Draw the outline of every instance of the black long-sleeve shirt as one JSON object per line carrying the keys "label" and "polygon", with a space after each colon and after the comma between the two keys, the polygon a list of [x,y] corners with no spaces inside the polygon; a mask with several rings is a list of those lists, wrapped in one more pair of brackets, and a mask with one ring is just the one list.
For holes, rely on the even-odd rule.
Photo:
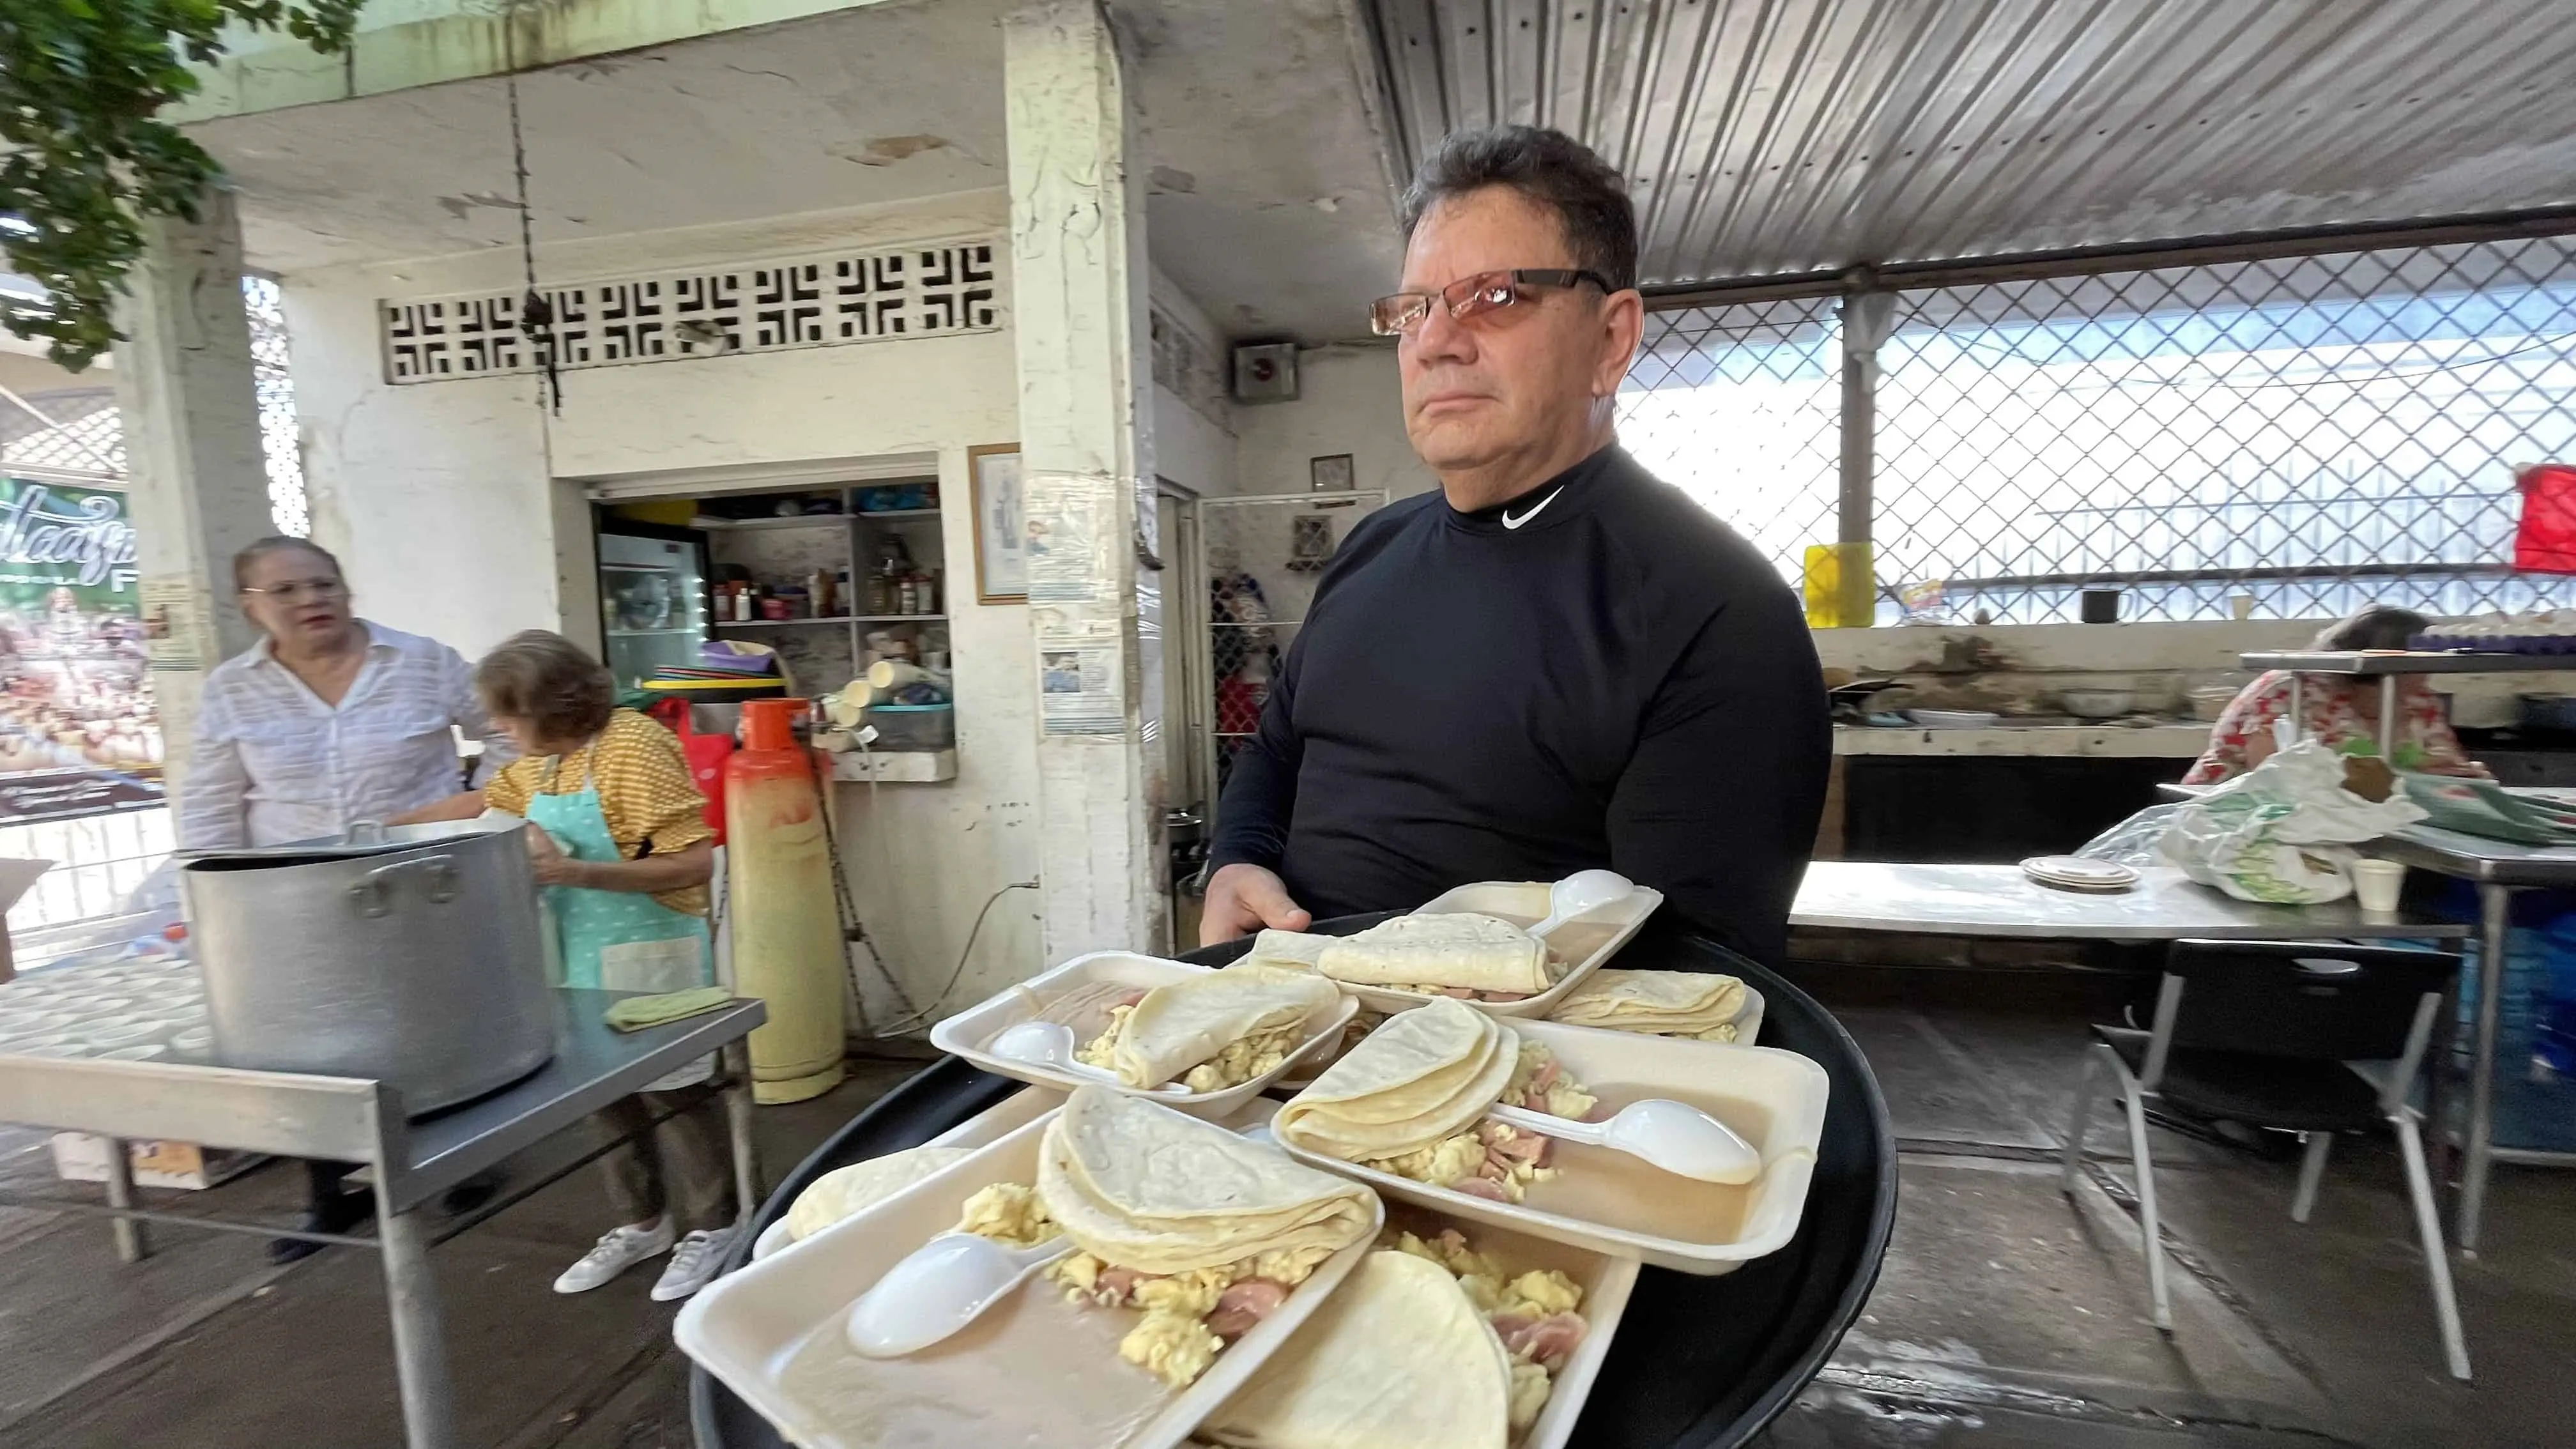
{"label": "black long-sleeve shirt", "polygon": [[1666,893],[1668,904],[1724,944],[1766,963],[1782,957],[1788,911],[1813,843],[1830,761],[1829,721],[1818,661],[1798,604],[1771,564],[1730,529],[1612,445],[1502,506],[1461,514],[1438,493],[1403,500],[1358,524],[1328,568],[1221,801],[1211,864],[1253,863],[1279,871],[1295,901],[1318,916],[1414,907],[1451,887],[1480,880],[1550,880],[1603,864]]}

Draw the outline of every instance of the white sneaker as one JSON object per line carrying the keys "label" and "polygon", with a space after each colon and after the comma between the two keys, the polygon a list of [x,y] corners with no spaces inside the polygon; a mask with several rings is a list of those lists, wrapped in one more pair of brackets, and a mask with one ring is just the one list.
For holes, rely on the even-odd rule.
{"label": "white sneaker", "polygon": [[667,1214],[648,1227],[622,1225],[601,1236],[592,1250],[555,1280],[553,1290],[564,1295],[585,1292],[609,1282],[635,1264],[672,1249],[674,1232]]}
{"label": "white sneaker", "polygon": [[694,1231],[683,1237],[650,1296],[654,1301],[665,1302],[685,1299],[701,1289],[720,1273],[725,1258],[738,1237],[739,1227],[727,1227],[722,1229]]}

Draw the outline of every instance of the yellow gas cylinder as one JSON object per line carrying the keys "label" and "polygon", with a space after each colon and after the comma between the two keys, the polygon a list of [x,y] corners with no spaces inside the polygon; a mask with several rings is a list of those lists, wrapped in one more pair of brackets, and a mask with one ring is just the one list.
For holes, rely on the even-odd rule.
{"label": "yellow gas cylinder", "polygon": [[794,739],[793,721],[807,706],[804,700],[770,699],[744,702],[745,746],[727,760],[724,790],[732,961],[737,993],[762,999],[768,1007],[768,1022],[749,1036],[756,1101],[775,1104],[805,1100],[827,1091],[842,1079],[844,1048],[843,991],[844,947],[816,762]]}

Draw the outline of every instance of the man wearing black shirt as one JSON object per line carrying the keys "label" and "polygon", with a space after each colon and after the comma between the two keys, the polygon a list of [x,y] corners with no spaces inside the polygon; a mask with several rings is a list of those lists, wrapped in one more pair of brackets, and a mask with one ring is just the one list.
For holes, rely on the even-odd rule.
{"label": "man wearing black shirt", "polygon": [[1638,466],[1613,440],[1614,400],[1642,335],[1633,211],[1617,176],[1581,145],[1553,131],[1501,127],[1449,136],[1406,192],[1404,290],[1375,304],[1373,325],[1397,339],[1407,434],[1441,488],[1391,506],[1355,527],[1327,571],[1220,804],[1201,938],[1210,945],[1267,926],[1298,930],[1318,916],[1412,907],[1453,886],[1479,880],[1549,880],[1604,865],[1667,893],[1668,905],[1733,950],[1776,963],[1820,813],[1831,743],[1819,666],[1797,603],[1770,563],[1709,513]]}

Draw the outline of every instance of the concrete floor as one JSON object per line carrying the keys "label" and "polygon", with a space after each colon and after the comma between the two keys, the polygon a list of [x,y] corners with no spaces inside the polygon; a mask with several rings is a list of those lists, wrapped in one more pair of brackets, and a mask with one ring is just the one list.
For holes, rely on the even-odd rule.
{"label": "concrete floor", "polygon": [[[1875,1296],[1828,1369],[1771,1431],[1776,1449],[1995,1449],[2012,1446],[2528,1446],[2569,1443],[2576,1417],[2576,1178],[2507,1170],[2499,1177],[2484,1254],[2455,1262],[2479,1384],[2463,1388],[2445,1378],[2392,1149],[2343,1145],[2309,1225],[2288,1222],[2293,1165],[2157,1131],[2158,1184],[2177,1255],[2175,1336],[2150,1327],[2128,1176],[2107,1114],[2090,1140],[2100,1161],[2073,1203],[2059,1193],[2053,1163],[2082,1035],[2082,1016],[1856,1004],[1840,1010],[1878,1069],[1904,1149],[1899,1227]],[[15,1449],[111,1449],[178,1443],[197,1449],[331,1449],[401,1442],[373,1256],[338,1249],[284,1271],[267,1266],[260,1240],[158,1228],[161,1253],[135,1269],[116,1264],[97,1219],[0,1211],[0,1443]],[[684,1362],[668,1343],[669,1309],[648,1303],[644,1271],[580,1298],[557,1297],[545,1285],[604,1226],[605,1202],[585,1172],[438,1250],[469,1437],[504,1449],[688,1449]],[[882,1061],[819,1102],[762,1112],[763,1151],[773,1176],[911,1067]],[[271,1169],[205,1194],[149,1194],[182,1210],[290,1213],[301,1179]],[[0,1127],[0,1182],[20,1190],[54,1190],[38,1136]]]}

